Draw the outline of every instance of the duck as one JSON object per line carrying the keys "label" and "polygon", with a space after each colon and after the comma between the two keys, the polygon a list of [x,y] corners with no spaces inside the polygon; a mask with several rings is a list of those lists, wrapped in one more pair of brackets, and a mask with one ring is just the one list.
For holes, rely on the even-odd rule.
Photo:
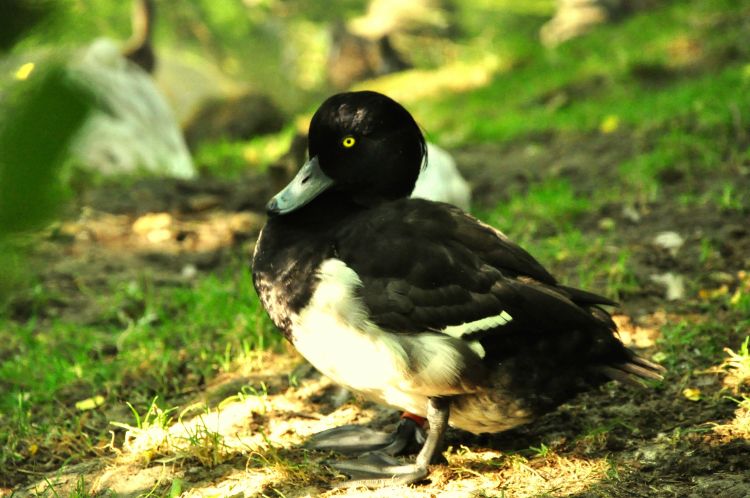
{"label": "duck", "polygon": [[327,57],[326,70],[328,81],[334,88],[342,89],[347,88],[356,82],[401,71],[413,67],[396,50],[392,45],[389,34],[384,34],[375,39],[353,33],[345,24],[338,22],[331,28],[331,46]]}
{"label": "duck", "polygon": [[[560,284],[534,257],[501,232],[451,204],[410,197],[428,152],[424,136],[411,114],[395,100],[374,91],[337,93],[321,103],[309,125],[308,159],[294,178],[266,204],[267,220],[259,235],[252,258],[253,283],[263,307],[282,334],[314,367],[337,383],[367,399],[405,413],[391,435],[355,425],[340,426],[311,436],[307,448],[329,450],[356,457],[331,464],[352,479],[348,482],[369,486],[416,483],[425,478],[439,455],[448,426],[476,434],[501,432],[530,422],[582,392],[612,380],[637,385],[662,379],[663,368],[627,348],[617,336],[617,327],[605,307],[617,304],[598,294]],[[396,457],[413,445],[419,448],[414,462],[406,463]]]}
{"label": "duck", "polygon": [[326,65],[327,80],[332,87],[343,90],[361,81],[411,69],[415,66],[409,54],[435,52],[436,43],[445,43],[458,35],[455,6],[450,2],[442,0],[369,0],[364,13],[345,22],[339,20],[333,24],[330,30],[330,45]]}

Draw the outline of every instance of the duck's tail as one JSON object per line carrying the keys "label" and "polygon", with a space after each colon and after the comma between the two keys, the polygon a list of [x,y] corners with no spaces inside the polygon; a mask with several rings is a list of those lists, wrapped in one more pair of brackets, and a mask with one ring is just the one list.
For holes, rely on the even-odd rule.
{"label": "duck's tail", "polygon": [[600,372],[612,380],[616,380],[624,383],[641,387],[644,386],[644,381],[649,380],[654,380],[659,381],[664,379],[663,375],[666,369],[660,365],[655,363],[640,356],[628,349],[626,350],[629,357],[627,361],[617,364],[607,365],[599,367]]}

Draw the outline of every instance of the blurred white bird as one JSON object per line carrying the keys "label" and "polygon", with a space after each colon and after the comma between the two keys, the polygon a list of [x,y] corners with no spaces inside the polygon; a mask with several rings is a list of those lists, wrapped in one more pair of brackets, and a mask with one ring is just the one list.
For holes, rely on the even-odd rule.
{"label": "blurred white bird", "polygon": [[447,151],[432,143],[427,142],[427,164],[423,168],[418,178],[411,196],[430,200],[450,203],[468,211],[471,203],[471,191],[469,185],[461,175],[452,156]]}

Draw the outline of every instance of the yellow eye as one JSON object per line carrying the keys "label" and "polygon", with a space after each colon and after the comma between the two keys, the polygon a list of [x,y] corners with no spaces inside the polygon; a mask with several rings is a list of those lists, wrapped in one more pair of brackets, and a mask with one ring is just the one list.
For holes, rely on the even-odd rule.
{"label": "yellow eye", "polygon": [[351,136],[346,136],[342,141],[342,145],[347,148],[350,148],[354,146],[356,142],[355,138]]}

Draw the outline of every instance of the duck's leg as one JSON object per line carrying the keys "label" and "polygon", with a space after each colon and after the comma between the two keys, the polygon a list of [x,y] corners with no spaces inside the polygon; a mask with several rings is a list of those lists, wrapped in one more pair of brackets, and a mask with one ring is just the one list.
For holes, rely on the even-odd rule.
{"label": "duck's leg", "polygon": [[370,452],[353,461],[336,462],[331,465],[338,470],[350,476],[352,480],[349,484],[361,486],[375,487],[398,484],[411,484],[419,481],[428,475],[428,466],[436,455],[442,443],[443,437],[447,427],[450,410],[450,400],[443,398],[428,398],[427,417],[429,425],[427,437],[418,455],[414,464],[401,464],[395,459],[381,451]]}
{"label": "duck's leg", "polygon": [[403,453],[410,446],[424,444],[424,432],[422,428],[425,422],[424,418],[405,412],[393,433],[388,433],[376,431],[363,426],[349,425],[338,427],[320,432],[312,436],[305,444],[306,448],[328,451],[335,451],[346,454],[359,455],[367,452],[378,451],[393,456]]}

